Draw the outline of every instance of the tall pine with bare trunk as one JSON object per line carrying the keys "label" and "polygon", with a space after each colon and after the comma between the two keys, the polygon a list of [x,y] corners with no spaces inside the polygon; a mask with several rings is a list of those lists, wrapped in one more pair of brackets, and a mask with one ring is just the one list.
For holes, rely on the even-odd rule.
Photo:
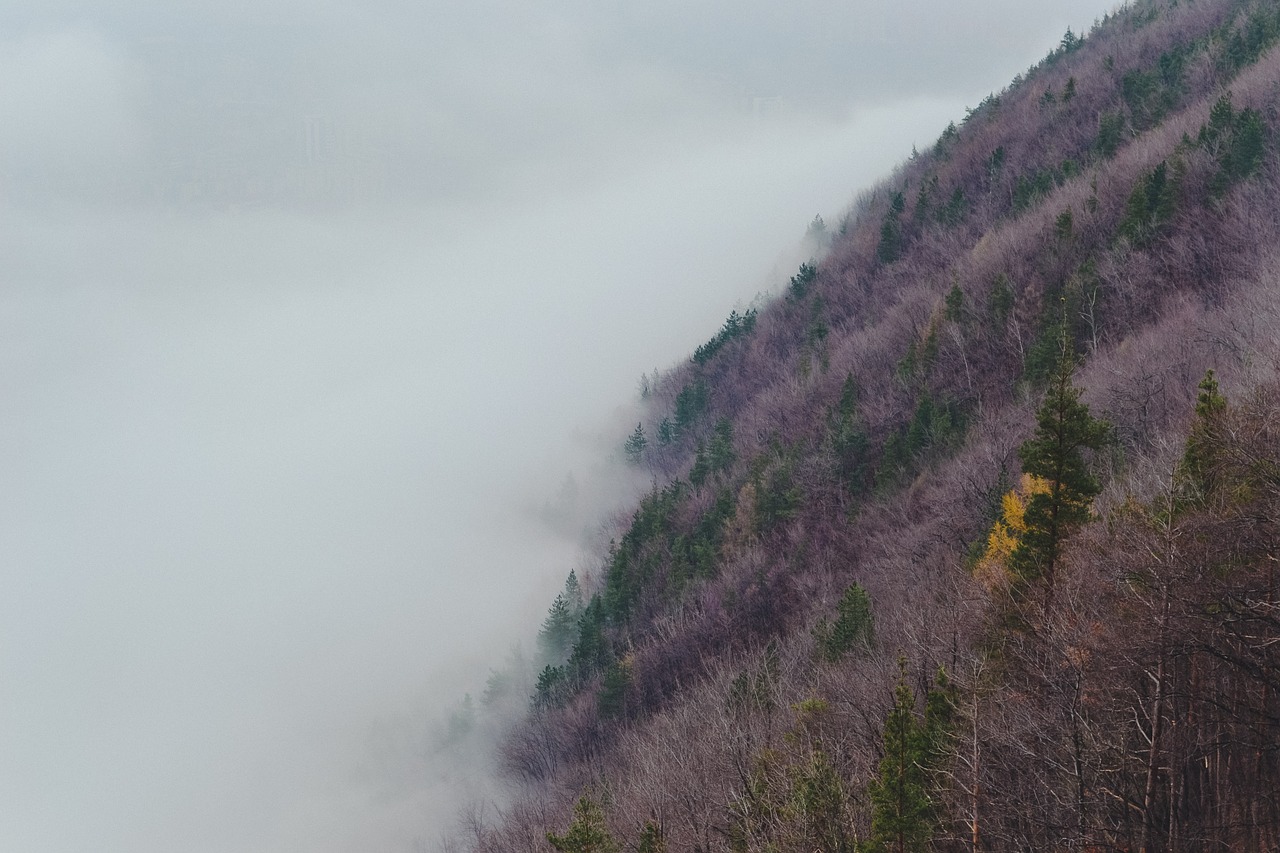
{"label": "tall pine with bare trunk", "polygon": [[1080,391],[1073,383],[1075,360],[1073,349],[1064,331],[1061,341],[1059,358],[1043,402],[1037,413],[1037,428],[1032,438],[1020,446],[1019,455],[1024,471],[1048,481],[1049,489],[1029,496],[1024,517],[1025,531],[1011,556],[1010,565],[1017,582],[1023,585],[1043,580],[1050,598],[1053,590],[1055,568],[1059,559],[1062,543],[1069,531],[1089,520],[1092,501],[1100,492],[1099,482],[1090,471],[1083,454],[1087,450],[1100,450],[1108,440],[1109,428],[1105,422],[1091,416],[1088,406],[1080,401]]}

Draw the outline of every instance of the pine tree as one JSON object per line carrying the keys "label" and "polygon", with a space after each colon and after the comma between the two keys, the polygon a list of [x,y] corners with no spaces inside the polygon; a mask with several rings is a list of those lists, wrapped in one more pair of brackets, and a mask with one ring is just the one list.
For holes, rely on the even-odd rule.
{"label": "pine tree", "polygon": [[802,300],[807,296],[810,287],[816,279],[817,269],[815,263],[802,263],[797,273],[790,278],[786,297],[791,300],[797,301]]}
{"label": "pine tree", "polygon": [[648,819],[642,828],[637,845],[637,853],[666,853],[667,845],[661,827]]}
{"label": "pine tree", "polygon": [[642,459],[645,448],[647,447],[648,441],[645,435],[642,424],[638,423],[635,430],[624,444],[624,450],[627,460],[633,464],[639,464]]}
{"label": "pine tree", "polygon": [[695,459],[688,476],[689,482],[694,486],[699,488],[704,485],[711,471],[711,465],[708,456],[706,446],[699,441],[695,454]]}
{"label": "pine tree", "polygon": [[678,430],[670,418],[664,416],[659,423],[657,435],[659,445],[664,447],[670,445],[678,438],[679,434]]}
{"label": "pine tree", "polygon": [[884,755],[878,766],[878,774],[869,785],[868,792],[872,807],[871,834],[863,848],[866,853],[905,853],[925,850],[932,835],[933,809],[929,795],[926,765],[929,743],[915,710],[915,695],[906,683],[906,663],[900,658],[900,675],[895,691],[895,702],[886,719],[883,733]]}
{"label": "pine tree", "polygon": [[882,263],[887,264],[894,262],[900,257],[903,243],[900,218],[905,209],[905,200],[903,195],[900,191],[892,197],[889,210],[882,224],[880,238],[877,248],[877,257]]}
{"label": "pine tree", "polygon": [[846,796],[843,782],[825,753],[819,749],[810,754],[808,763],[791,770],[791,791],[787,811],[796,825],[797,835],[805,850],[820,850],[826,853],[844,853],[851,850],[846,829]]}
{"label": "pine tree", "polygon": [[810,222],[806,230],[806,239],[810,241],[817,247],[821,249],[827,248],[831,242],[831,236],[824,221],[820,215],[815,215],[814,219]]}
{"label": "pine tree", "polygon": [[1228,139],[1235,120],[1235,115],[1230,91],[1219,98],[1211,108],[1209,120],[1199,131],[1198,141],[1212,156],[1217,157],[1222,153],[1225,141]]}
{"label": "pine tree", "polygon": [[925,749],[925,766],[928,771],[933,772],[940,768],[945,761],[956,724],[957,712],[957,689],[949,678],[944,668],[940,667],[935,676],[934,683],[926,695],[923,734]]}
{"label": "pine tree", "polygon": [[566,692],[566,681],[567,677],[565,667],[547,665],[539,674],[536,684],[533,705],[538,708],[546,708],[560,704]]}
{"label": "pine tree", "polygon": [[[566,668],[580,680],[584,680],[599,671],[608,660],[607,647],[603,632],[605,619],[604,606],[600,596],[596,594],[584,609],[577,623],[577,636]],[[620,608],[621,604],[614,605]]]}
{"label": "pine tree", "polygon": [[1221,440],[1219,431],[1222,419],[1227,409],[1227,401],[1220,391],[1214,372],[1210,368],[1199,384],[1199,393],[1195,411],[1195,419],[1187,439],[1185,452],[1175,474],[1175,509],[1182,509],[1201,505],[1212,493],[1216,486],[1215,470],[1217,466]]}
{"label": "pine tree", "polygon": [[605,825],[602,807],[585,794],[578,801],[574,809],[574,819],[562,836],[548,832],[546,838],[554,849],[563,853],[618,853],[620,847]]}
{"label": "pine tree", "polygon": [[1184,166],[1176,161],[1171,171],[1167,161],[1161,161],[1153,170],[1138,181],[1128,199],[1125,216],[1119,226],[1120,232],[1134,244],[1141,246],[1149,243],[1176,212]]}
{"label": "pine tree", "polygon": [[734,434],[732,422],[729,418],[720,418],[717,422],[708,449],[708,464],[712,472],[721,472],[726,470],[732,465],[736,458],[734,447]]}
{"label": "pine tree", "polygon": [[945,319],[952,322],[959,323],[963,321],[964,317],[964,294],[958,284],[954,284],[945,297]]}
{"label": "pine tree", "polygon": [[848,587],[837,606],[838,616],[832,624],[823,619],[815,630],[818,642],[818,649],[823,658],[830,662],[837,662],[856,646],[870,647],[873,641],[874,625],[869,596],[861,585],[855,582]]}
{"label": "pine tree", "polygon": [[830,429],[831,448],[833,452],[837,477],[848,493],[856,498],[868,490],[871,484],[872,476],[870,469],[870,443],[866,429],[857,413],[858,386],[851,374],[846,377],[840,400],[831,420]]}
{"label": "pine tree", "polygon": [[576,570],[571,570],[566,580],[563,594],[575,621],[580,617],[584,602],[580,583],[576,576]]}
{"label": "pine tree", "polygon": [[538,646],[544,660],[553,663],[562,662],[567,656],[578,631],[577,616],[563,594],[558,594],[553,602],[538,634]]}
{"label": "pine tree", "polygon": [[1059,360],[1038,413],[1035,435],[1018,449],[1024,471],[1048,482],[1048,490],[1029,495],[1024,516],[1025,530],[1009,561],[1016,581],[1029,582],[1044,578],[1051,597],[1055,570],[1063,540],[1070,529],[1088,520],[1092,501],[1100,491],[1100,485],[1086,465],[1081,451],[1102,449],[1108,438],[1109,428],[1106,423],[1092,417],[1087,406],[1079,401],[1081,391],[1073,386],[1074,354],[1064,331],[1061,337]]}
{"label": "pine tree", "polygon": [[872,807],[871,836],[859,848],[862,853],[902,853],[927,850],[941,817],[938,796],[938,774],[945,766],[957,719],[955,688],[941,667],[926,695],[923,718],[916,711],[916,696],[907,685],[907,667],[905,658],[900,657],[894,705],[887,716],[883,735],[884,755],[878,766],[878,774],[867,788]]}
{"label": "pine tree", "polygon": [[623,716],[626,710],[626,695],[631,676],[631,668],[629,660],[613,661],[606,669],[602,677],[600,690],[597,699],[598,712],[602,718],[615,718]]}

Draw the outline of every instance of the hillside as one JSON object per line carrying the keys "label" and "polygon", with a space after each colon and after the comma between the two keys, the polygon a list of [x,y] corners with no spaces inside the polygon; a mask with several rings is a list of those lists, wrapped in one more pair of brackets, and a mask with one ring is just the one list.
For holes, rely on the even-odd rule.
{"label": "hillside", "polygon": [[730,319],[694,356],[647,387],[646,414],[625,451],[655,479],[596,572],[570,579],[543,626],[536,668],[494,675],[483,705],[528,708],[499,751],[517,793],[499,809],[473,813],[459,850],[685,851],[1179,849],[1280,849],[1280,618],[1275,577],[1280,507],[1280,183],[1280,12],[1270,2],[1160,2],[1128,5],[1082,37],[1068,32],[1057,51],[966,115],[853,206],[820,261],[802,266],[778,300]]}

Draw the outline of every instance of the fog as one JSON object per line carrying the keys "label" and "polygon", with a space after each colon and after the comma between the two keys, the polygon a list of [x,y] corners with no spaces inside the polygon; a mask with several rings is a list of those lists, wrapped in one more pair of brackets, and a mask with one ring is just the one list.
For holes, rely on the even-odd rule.
{"label": "fog", "polygon": [[[615,456],[635,418],[638,377],[688,355],[730,312],[783,283],[801,257],[800,238],[815,213],[834,225],[855,194],[1050,49],[1068,26],[1084,31],[1109,2],[691,3],[408,4],[133,2],[0,2],[0,569],[0,849],[30,851],[393,851],[423,849],[445,832],[463,782],[444,783],[424,752],[430,726],[521,642],[527,646],[565,574],[584,560],[582,537],[640,485]],[[539,513],[569,476],[583,485],[569,525],[548,528]]]}

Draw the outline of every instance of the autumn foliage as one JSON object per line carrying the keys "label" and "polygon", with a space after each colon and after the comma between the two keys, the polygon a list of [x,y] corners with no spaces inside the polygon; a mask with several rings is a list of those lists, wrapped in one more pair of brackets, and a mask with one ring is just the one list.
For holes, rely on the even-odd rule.
{"label": "autumn foliage", "polygon": [[653,383],[626,454],[655,477],[653,488],[617,526],[596,570],[549,613],[528,713],[506,733],[499,756],[512,787],[454,843],[472,850],[618,849],[723,851],[902,850],[1280,850],[1280,377],[1280,48],[1280,13],[1266,2],[1140,0],[1062,45],[852,205],[822,262],[804,265],[777,300],[731,319],[696,354]]}

